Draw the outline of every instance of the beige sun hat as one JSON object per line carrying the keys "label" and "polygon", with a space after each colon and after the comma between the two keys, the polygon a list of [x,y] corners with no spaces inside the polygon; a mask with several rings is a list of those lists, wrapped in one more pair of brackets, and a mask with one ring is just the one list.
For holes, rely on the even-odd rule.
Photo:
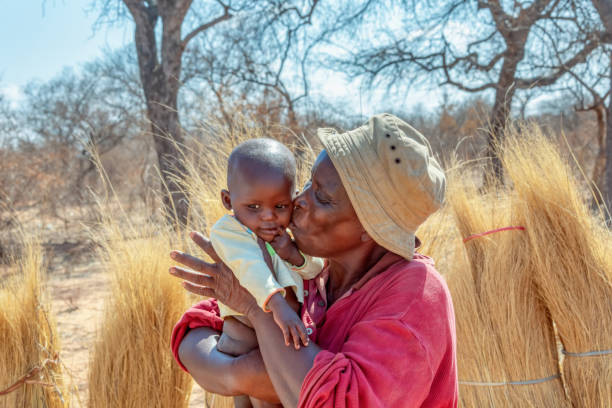
{"label": "beige sun hat", "polygon": [[445,176],[443,170],[434,157],[429,142],[415,129],[394,115],[384,113],[374,116],[363,126],[345,133],[338,133],[334,129],[320,128],[317,133],[340,176],[352,204],[361,223],[373,240],[383,247],[410,260],[414,255],[415,231],[426,219],[440,207],[444,200],[445,190]]}

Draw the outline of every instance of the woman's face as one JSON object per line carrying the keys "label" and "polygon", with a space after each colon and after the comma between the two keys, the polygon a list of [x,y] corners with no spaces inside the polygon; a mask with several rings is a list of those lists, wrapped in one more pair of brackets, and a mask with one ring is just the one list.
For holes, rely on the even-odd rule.
{"label": "woman's face", "polygon": [[353,249],[361,244],[361,237],[364,231],[351,204],[337,172],[327,153],[324,149],[314,163],[311,174],[311,178],[294,201],[294,210],[290,227],[298,247],[304,254],[325,258],[335,258]]}

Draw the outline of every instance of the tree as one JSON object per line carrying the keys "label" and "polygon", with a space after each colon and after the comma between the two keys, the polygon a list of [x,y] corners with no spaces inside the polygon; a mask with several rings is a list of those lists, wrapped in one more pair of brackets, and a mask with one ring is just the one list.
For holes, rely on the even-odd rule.
{"label": "tree", "polygon": [[[239,31],[230,26],[224,29],[214,38],[203,36],[185,56],[187,61],[184,72],[184,82],[196,80],[196,87],[204,85],[210,93],[211,99],[215,100],[222,120],[230,126],[234,120],[235,113],[245,113],[252,108],[265,106],[264,116],[272,115],[278,119],[285,118],[286,125],[294,130],[298,127],[297,112],[297,104],[308,96],[309,86],[307,71],[310,48],[306,33],[312,24],[312,19],[320,1],[314,0],[299,8],[288,3],[279,3],[276,9],[266,13],[262,13],[258,19],[242,19]],[[195,90],[202,96],[202,88]]]}
{"label": "tree", "polygon": [[[379,21],[386,19],[391,27],[381,33],[372,46],[368,43],[338,61],[339,66],[354,77],[363,77],[368,84],[385,83],[390,86],[424,83],[453,87],[465,92],[476,93],[488,91],[493,93],[493,106],[489,121],[489,156],[493,158],[493,167],[496,175],[501,179],[501,166],[496,150],[497,142],[503,135],[516,91],[551,85],[566,73],[567,69],[585,61],[588,56],[598,45],[597,39],[583,34],[578,28],[581,16],[576,13],[573,0],[450,0],[427,3],[403,1],[401,10],[396,6],[390,6],[391,12],[379,16]],[[556,64],[543,63],[543,59],[549,59],[551,44],[557,44]],[[404,14],[396,29],[392,25],[399,12]]]}
{"label": "tree", "polygon": [[605,143],[601,143],[605,146],[605,164],[603,172],[603,176],[600,182],[600,187],[604,201],[607,204],[609,221],[612,225],[612,217],[609,215],[612,210],[612,2],[601,0],[592,0],[593,5],[597,11],[602,24],[601,29],[597,31],[598,37],[603,47],[602,52],[607,60],[606,68],[602,73],[602,77],[606,77],[608,85],[606,90],[602,93],[596,94],[593,87],[587,88],[591,90],[594,98],[598,97],[601,103],[607,99],[607,105],[605,105],[606,121],[606,134]]}
{"label": "tree", "polygon": [[[169,194],[164,197],[164,203],[169,213],[176,214],[178,224],[186,224],[188,212],[188,199],[180,187],[179,177],[184,171],[179,148],[184,141],[179,120],[178,97],[181,81],[183,55],[192,40],[200,35],[206,35],[213,39],[208,43],[214,47],[218,45],[219,38],[215,38],[216,30],[229,21],[235,21],[233,28],[237,33],[241,31],[243,21],[268,21],[272,24],[282,24],[284,20],[279,17],[290,14],[299,19],[304,17],[302,9],[315,7],[307,1],[285,2],[270,0],[212,0],[199,2],[197,7],[192,7],[192,0],[122,0],[135,25],[135,34],[134,41],[138,59],[140,78],[146,101],[146,110],[158,157],[159,167]],[[113,20],[125,16],[125,10],[114,0],[103,0],[101,10],[101,17]],[[181,34],[184,26],[190,27],[186,35]],[[258,40],[242,37],[243,41]]]}
{"label": "tree", "polygon": [[[592,181],[600,193],[609,210],[612,203],[612,44],[612,4],[608,1],[593,0],[589,2],[575,2],[574,6],[575,23],[581,38],[589,38],[598,45],[590,54],[586,62],[572,66],[564,67],[567,74],[564,79],[553,91],[561,91],[569,95],[569,101],[573,100],[574,110],[579,111],[594,111],[597,121],[597,134],[596,139],[598,150],[594,165],[592,176]],[[549,67],[561,64],[559,55],[563,52],[564,42],[558,41],[550,44],[549,52],[551,57],[546,61]]]}

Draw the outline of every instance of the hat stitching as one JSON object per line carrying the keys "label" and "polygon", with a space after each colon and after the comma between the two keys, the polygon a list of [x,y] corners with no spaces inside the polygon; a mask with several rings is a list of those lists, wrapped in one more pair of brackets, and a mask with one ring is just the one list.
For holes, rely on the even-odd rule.
{"label": "hat stitching", "polygon": [[[408,259],[414,254],[414,231],[395,221],[396,217],[391,216],[388,212],[388,209],[384,207],[372,192],[375,191],[371,186],[366,177],[363,178],[367,188],[360,186],[355,177],[348,173],[354,171],[352,163],[347,162],[344,167],[338,162],[337,167],[344,171],[337,171],[349,196],[356,195],[360,192],[372,198],[373,199],[362,202],[357,206],[353,205],[360,221],[368,233],[377,243],[393,252],[400,254]],[[372,208],[374,205],[378,211],[383,213],[390,223],[386,229],[392,228],[397,237],[394,241],[387,238],[384,233],[393,234],[389,231],[378,231],[381,229],[379,225],[384,225],[388,223],[377,223],[371,224],[369,219],[364,212],[373,213]],[[326,138],[331,147],[343,150],[339,139],[349,132],[342,134],[336,134],[335,137]],[[330,156],[333,162],[343,159],[340,157],[334,157],[333,152]],[[362,161],[363,157],[358,149],[353,149]],[[350,138],[345,138],[345,142],[348,144],[355,142]],[[406,236],[405,240],[400,239],[404,236]],[[362,213],[360,218],[358,213]]]}

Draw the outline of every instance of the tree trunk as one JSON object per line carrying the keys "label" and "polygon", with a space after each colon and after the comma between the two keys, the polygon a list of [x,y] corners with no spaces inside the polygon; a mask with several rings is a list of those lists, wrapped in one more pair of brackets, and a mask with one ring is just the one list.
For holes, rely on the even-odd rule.
{"label": "tree trunk", "polygon": [[158,164],[163,182],[163,201],[166,212],[167,218],[172,224],[186,225],[189,207],[187,197],[180,184],[179,179],[186,173],[180,150],[180,146],[183,142],[177,108],[177,94],[167,94],[167,87],[161,86],[155,90],[165,91],[166,95],[153,96],[147,103],[147,117],[151,123],[150,127],[158,159]]}
{"label": "tree trunk", "polygon": [[163,200],[168,220],[175,225],[186,225],[188,214],[188,200],[178,181],[185,171],[179,148],[183,141],[181,133],[177,107],[183,45],[181,43],[181,26],[184,13],[170,14],[163,16],[161,62],[158,55],[155,27],[161,16],[157,7],[138,2],[125,1],[135,22],[135,42],[139,66],[139,71],[147,106],[147,116],[149,120],[163,183],[164,196]]}
{"label": "tree trunk", "polygon": [[[612,96],[609,100],[606,112],[606,139],[605,143],[606,159],[604,173],[600,188],[603,200],[607,208],[606,218],[608,226],[612,227],[612,136]],[[592,2],[600,17],[606,32],[603,40],[610,44],[612,35],[612,3],[608,0],[593,0]],[[609,69],[610,91],[612,91],[612,52],[609,55]]]}
{"label": "tree trunk", "polygon": [[512,100],[515,92],[514,81],[516,69],[521,58],[505,58],[496,89],[493,109],[491,113],[489,127],[487,156],[490,158],[490,167],[485,176],[485,182],[490,173],[494,175],[496,180],[503,183],[503,171],[499,149],[500,144],[503,140],[505,130],[509,120],[511,109]]}
{"label": "tree trunk", "polygon": [[[607,224],[612,228],[612,147],[612,97],[608,103],[606,115],[606,131],[605,150],[606,154],[605,161],[605,168],[603,178],[601,182],[601,191],[604,202],[608,209],[606,217],[607,219]],[[610,55],[610,87],[612,92],[612,52]]]}
{"label": "tree trunk", "polygon": [[604,186],[603,180],[606,163],[606,148],[607,120],[608,115],[603,104],[597,104],[592,109],[596,112],[598,129],[597,136],[597,140],[598,150],[592,176],[592,181],[598,189],[602,190]]}

